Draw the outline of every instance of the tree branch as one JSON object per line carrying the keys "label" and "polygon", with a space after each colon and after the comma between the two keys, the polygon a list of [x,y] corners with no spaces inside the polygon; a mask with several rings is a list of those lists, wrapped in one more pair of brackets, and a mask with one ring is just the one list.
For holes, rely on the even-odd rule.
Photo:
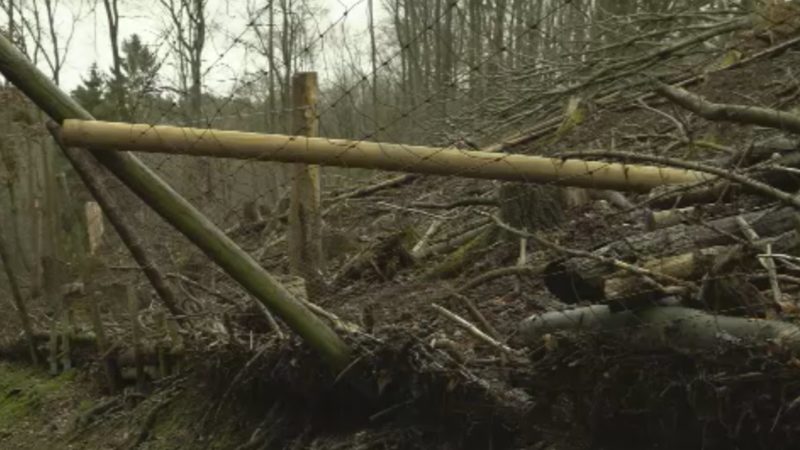
{"label": "tree branch", "polygon": [[706,119],[714,121],[725,121],[743,124],[757,125],[784,130],[800,134],[800,116],[786,112],[768,108],[753,106],[713,103],[700,96],[678,87],[674,87],[664,84],[660,84],[656,91],[660,95]]}

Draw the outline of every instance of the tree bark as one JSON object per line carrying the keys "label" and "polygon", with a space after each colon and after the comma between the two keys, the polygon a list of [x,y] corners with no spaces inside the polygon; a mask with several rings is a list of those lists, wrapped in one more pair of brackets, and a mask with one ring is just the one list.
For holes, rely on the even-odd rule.
{"label": "tree bark", "polygon": [[800,329],[796,325],[780,321],[723,316],[685,307],[653,307],[640,310],[613,313],[607,305],[593,305],[564,311],[554,311],[529,317],[521,323],[520,330],[523,340],[530,345],[539,345],[546,334],[560,332],[589,332],[601,337],[620,339],[633,348],[643,350],[667,349],[706,351],[729,345],[760,345],[775,344],[794,352],[800,351]]}
{"label": "tree bark", "polygon": [[[652,258],[673,255],[718,245],[730,245],[736,241],[730,235],[738,235],[738,226],[735,215],[711,221],[706,225],[688,225],[684,224],[641,234],[607,244],[595,249],[592,253],[634,263],[644,256]],[[615,269],[595,259],[586,257],[573,257],[550,262],[545,271],[545,283],[551,293],[566,303],[573,303],[581,301],[599,301],[605,298],[605,279]],[[752,225],[758,234],[765,237],[777,235],[793,228],[796,211],[789,206],[770,213],[755,212],[744,215],[745,220]]]}
{"label": "tree bark", "polygon": [[543,183],[624,191],[645,192],[663,184],[681,184],[714,179],[709,175],[697,171],[591,160],[554,158],[517,154],[499,154],[484,151],[462,150],[452,147],[446,148],[298,136],[291,136],[157,125],[120,123],[80,120],[66,120],[62,126],[62,139],[69,145],[91,147],[103,152],[119,150],[272,161],[366,168],[429,174],[452,175],[474,178]]}
{"label": "tree bark", "polygon": [[[320,167],[315,165],[295,164],[292,168],[292,189],[290,199],[288,236],[290,270],[293,274],[301,276],[306,280],[310,300],[317,300],[325,287],[321,275],[323,269],[322,234],[322,218],[320,208]],[[297,73],[293,78],[293,128],[303,135],[318,136],[317,97],[317,73]]]}

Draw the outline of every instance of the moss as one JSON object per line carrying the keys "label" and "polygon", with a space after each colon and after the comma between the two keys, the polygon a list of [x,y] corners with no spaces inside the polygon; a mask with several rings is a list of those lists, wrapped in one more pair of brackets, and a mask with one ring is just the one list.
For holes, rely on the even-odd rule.
{"label": "moss", "polygon": [[588,113],[584,103],[580,97],[573,96],[568,99],[563,116],[562,121],[558,128],[553,134],[548,143],[551,145],[556,143],[565,135],[580,125],[586,120]]}
{"label": "moss", "polygon": [[96,402],[89,399],[83,399],[79,401],[76,412],[77,412],[79,416],[88,411],[96,405]]}
{"label": "moss", "polygon": [[74,373],[68,372],[53,378],[48,378],[41,373],[29,368],[22,368],[6,364],[0,364],[0,429],[8,429],[14,427],[20,420],[40,412],[42,406],[46,404],[48,400],[58,397],[59,393],[74,379]]}

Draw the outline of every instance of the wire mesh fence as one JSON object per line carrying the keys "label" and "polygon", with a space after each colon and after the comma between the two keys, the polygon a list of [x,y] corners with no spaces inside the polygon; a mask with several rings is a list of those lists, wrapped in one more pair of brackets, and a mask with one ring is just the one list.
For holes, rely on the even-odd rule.
{"label": "wire mesh fence", "polygon": [[[224,156],[237,150],[221,140],[216,158],[168,152],[139,154],[141,160],[271,274],[288,274],[287,247],[293,171],[288,165],[264,160],[313,146],[297,137],[303,128],[293,121],[292,80],[299,73],[313,71],[320,77],[315,107],[303,111],[319,123],[319,145],[334,161],[360,157],[376,141],[374,159],[388,161],[394,172],[375,171],[371,162],[354,169],[345,162],[320,169],[323,265],[314,302],[380,337],[380,329],[418,320],[414,310],[445,302],[498,345],[534,350],[552,345],[552,333],[580,329],[594,335],[637,336],[644,342],[703,348],[724,343],[775,340],[796,349],[797,244],[793,124],[777,112],[797,105],[797,79],[788,63],[795,61],[799,13],[793,3],[773,2],[749,10],[735,2],[502,1],[356,2],[325,14],[323,3],[282,1],[254,2],[231,14],[227,3],[160,1],[152,14],[163,17],[160,42],[138,43],[124,36],[111,70],[84,78],[73,94],[99,119],[147,125],[122,137],[131,143],[164,125],[193,127],[179,146],[185,154],[215,139],[215,129],[273,134],[269,149],[233,159]],[[5,183],[3,231],[16,247],[15,267],[33,306],[34,325],[45,330],[57,319],[40,294],[47,280],[37,259],[47,253],[65,263],[61,284],[80,280],[98,301],[111,335],[124,343],[135,329],[124,324],[142,322],[146,341],[214,348],[235,345],[253,350],[283,329],[226,273],[120,183],[109,177],[106,185],[173,289],[190,330],[177,334],[141,271],[113,232],[107,231],[93,256],[85,249],[85,202],[93,200],[40,127],[42,115],[9,86],[3,89],[3,179]],[[31,33],[30,10],[18,5],[18,22],[5,21],[11,39],[52,70],[60,58]],[[615,167],[620,188],[644,165],[658,187],[648,193],[611,191],[601,180]],[[519,162],[518,155],[545,156],[552,176],[545,180]],[[135,322],[118,299],[131,284],[140,290]],[[670,313],[679,304],[693,309],[682,328],[673,316],[648,315],[654,306]],[[479,173],[497,165],[517,174],[518,182],[487,179]],[[667,177],[677,171],[705,173],[703,180],[675,186]],[[75,310],[85,309],[71,327],[91,327],[89,307],[76,300]],[[421,332],[427,340],[443,326],[432,312]],[[561,171],[572,159],[586,167],[564,176]],[[447,164],[452,154],[472,162],[457,168]],[[440,176],[420,174],[438,163]],[[663,331],[660,320],[669,322],[679,333]],[[398,305],[397,295],[411,295],[407,305]],[[486,346],[485,354],[508,347]],[[553,327],[535,328],[550,319]]]}

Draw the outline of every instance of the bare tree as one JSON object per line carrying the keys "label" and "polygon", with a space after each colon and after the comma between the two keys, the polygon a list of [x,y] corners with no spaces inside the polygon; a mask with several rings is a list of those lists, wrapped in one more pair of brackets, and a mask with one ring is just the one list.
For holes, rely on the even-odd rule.
{"label": "bare tree", "polygon": [[375,139],[379,139],[379,128],[381,123],[378,99],[379,98],[378,91],[378,76],[377,53],[375,31],[375,21],[374,0],[368,0],[368,24],[370,39],[370,54],[372,74],[372,91],[371,89],[372,98],[374,129],[373,135]]}
{"label": "bare tree", "polygon": [[130,120],[131,118],[127,110],[125,96],[125,91],[123,87],[122,58],[120,53],[119,38],[119,26],[120,22],[119,5],[118,0],[103,0],[103,3],[109,28],[109,36],[112,54],[112,69],[114,88],[112,92],[115,98],[117,110],[124,120]]}
{"label": "bare tree", "polygon": [[[188,123],[197,126],[202,125],[203,109],[203,53],[206,43],[207,22],[206,17],[206,0],[159,0],[169,17],[170,22],[174,30],[174,37],[173,50],[178,61],[180,89]],[[197,158],[195,165],[195,174],[199,174],[202,180],[198,182],[204,186],[202,196],[205,202],[209,204],[213,202],[214,190],[214,176],[211,162],[206,158]]]}
{"label": "bare tree", "polygon": [[181,81],[183,91],[188,107],[188,115],[191,121],[196,124],[202,115],[203,75],[203,64],[202,57],[206,42],[207,23],[206,18],[206,0],[159,0],[169,17],[171,24],[174,28],[175,45],[173,47],[179,62]]}

